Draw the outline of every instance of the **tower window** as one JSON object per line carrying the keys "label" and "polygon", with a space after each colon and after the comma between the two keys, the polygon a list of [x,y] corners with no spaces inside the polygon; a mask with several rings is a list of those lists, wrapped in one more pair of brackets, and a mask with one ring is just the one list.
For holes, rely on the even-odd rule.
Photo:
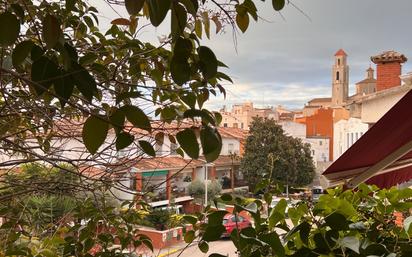
{"label": "tower window", "polygon": [[338,65],[340,65],[340,59],[337,60]]}
{"label": "tower window", "polygon": [[340,81],[339,80],[339,74],[340,76],[339,71],[337,71],[336,74],[336,80]]}

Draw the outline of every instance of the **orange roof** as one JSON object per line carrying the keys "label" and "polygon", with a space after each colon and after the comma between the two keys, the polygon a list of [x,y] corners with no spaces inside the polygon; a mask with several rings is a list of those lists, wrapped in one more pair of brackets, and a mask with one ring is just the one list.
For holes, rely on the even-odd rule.
{"label": "orange roof", "polygon": [[342,49],[339,49],[335,54],[335,56],[347,56],[346,52]]}
{"label": "orange roof", "polygon": [[242,140],[247,138],[247,131],[239,128],[220,127],[219,126],[218,130],[222,138],[233,138]]}
{"label": "orange roof", "polygon": [[202,165],[205,163],[202,161],[196,160],[184,159],[181,157],[157,157],[155,158],[147,158],[139,160],[135,166],[137,169],[145,171],[146,170],[150,170],[171,169],[175,169],[194,168]]}

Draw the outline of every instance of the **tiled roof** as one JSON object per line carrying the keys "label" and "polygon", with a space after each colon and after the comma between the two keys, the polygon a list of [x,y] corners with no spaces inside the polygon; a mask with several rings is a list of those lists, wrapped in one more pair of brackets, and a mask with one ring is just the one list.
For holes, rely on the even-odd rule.
{"label": "tiled roof", "polygon": [[230,138],[239,139],[241,140],[246,139],[247,135],[247,131],[239,128],[220,127],[219,126],[218,130],[222,138]]}
{"label": "tiled roof", "polygon": [[335,56],[347,56],[346,52],[342,49],[339,49],[335,54]]}
{"label": "tiled roof", "polygon": [[309,101],[309,103],[325,102],[328,102],[332,100],[330,97],[327,97],[323,98],[315,98]]}
{"label": "tiled roof", "polygon": [[182,157],[157,157],[155,158],[147,158],[139,160],[135,166],[138,170],[145,171],[151,170],[173,169],[193,168],[204,165],[204,161],[183,159]]}
{"label": "tiled roof", "polygon": [[380,63],[392,62],[396,62],[403,63],[407,61],[407,57],[404,55],[395,51],[386,51],[382,53],[371,57],[371,61],[377,64]]}
{"label": "tiled roof", "polygon": [[357,84],[361,84],[372,83],[376,83],[376,79],[372,78],[367,78],[363,80],[356,83]]}

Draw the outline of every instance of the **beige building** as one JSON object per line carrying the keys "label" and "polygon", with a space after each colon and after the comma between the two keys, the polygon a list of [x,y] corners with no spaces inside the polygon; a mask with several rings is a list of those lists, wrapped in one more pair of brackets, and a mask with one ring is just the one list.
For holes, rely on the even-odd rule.
{"label": "beige building", "polygon": [[254,117],[260,117],[277,120],[279,119],[279,114],[276,109],[272,107],[264,108],[255,108],[252,102],[244,102],[246,103],[233,105],[231,110],[229,111],[224,107],[219,111],[222,116],[222,121],[220,126],[225,127],[239,128],[243,129],[248,130],[252,122]]}

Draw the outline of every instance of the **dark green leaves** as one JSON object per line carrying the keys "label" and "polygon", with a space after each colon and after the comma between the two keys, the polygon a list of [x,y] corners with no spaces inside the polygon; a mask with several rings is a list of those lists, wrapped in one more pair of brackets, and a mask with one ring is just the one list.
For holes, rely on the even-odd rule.
{"label": "dark green leaves", "polygon": [[175,44],[174,49],[173,57],[170,66],[170,70],[172,77],[176,84],[181,85],[187,82],[190,78],[190,66],[188,60],[189,56],[191,53],[193,48],[192,43],[189,39],[178,38]]}
{"label": "dark green leaves", "polygon": [[156,155],[155,151],[152,145],[148,142],[143,140],[140,140],[138,141],[140,146],[145,153],[153,157],[157,156]]}
{"label": "dark green leaves", "polygon": [[151,130],[151,126],[150,121],[146,114],[138,107],[136,106],[126,105],[121,108],[121,109],[124,113],[127,119],[128,120],[136,127],[146,130],[150,132]]}
{"label": "dark green leaves", "polygon": [[129,133],[121,131],[117,136],[116,141],[116,149],[119,150],[123,149],[129,146],[134,140],[134,136]]}
{"label": "dark green leaves", "polygon": [[59,74],[58,77],[59,77],[54,84],[54,88],[56,93],[60,98],[59,98],[62,108],[65,104],[72,94],[74,87],[74,81],[72,77],[63,70],[59,70]]}
{"label": "dark green leaves", "polygon": [[175,3],[172,5],[171,22],[171,32],[172,36],[178,36],[183,32],[187,22],[187,13],[185,9],[181,4]]}
{"label": "dark green leaves", "polygon": [[189,232],[188,230],[184,236],[184,240],[186,243],[190,243],[193,242],[194,238],[195,238],[195,234],[193,230],[190,230]]}
{"label": "dark green leaves", "polygon": [[76,85],[78,89],[88,101],[91,101],[93,97],[97,92],[97,87],[95,79],[93,78],[87,70],[80,65],[76,63],[72,63],[72,66],[70,71]]}
{"label": "dark green leaves", "polygon": [[17,39],[19,35],[20,29],[20,24],[16,16],[9,12],[5,12],[1,14],[0,15],[0,46],[9,46],[13,44]]}
{"label": "dark green leaves", "polygon": [[16,67],[20,65],[29,55],[31,51],[34,44],[33,41],[27,40],[28,41],[24,41],[16,45],[13,51],[12,56],[12,62],[14,67]]}
{"label": "dark green leaves", "polygon": [[242,15],[240,15],[239,12],[236,16],[236,23],[240,30],[244,33],[247,29],[249,25],[249,15],[247,13]]}
{"label": "dark green leaves", "polygon": [[176,137],[178,142],[179,142],[180,146],[191,158],[196,159],[199,157],[199,145],[195,134],[193,130],[188,128],[184,130],[177,133]]}
{"label": "dark green leaves", "polygon": [[216,57],[212,50],[205,46],[201,46],[197,49],[200,61],[200,68],[205,79],[209,79],[215,77],[217,73],[218,62]]}
{"label": "dark green leaves", "polygon": [[272,5],[274,10],[279,11],[283,9],[285,5],[285,0],[272,0]]}
{"label": "dark green leaves", "polygon": [[171,1],[169,0],[147,0],[146,3],[148,4],[149,10],[150,22],[151,20],[152,25],[156,26],[156,27],[160,25],[165,18],[169,9],[170,9]]}
{"label": "dark green leaves", "polygon": [[217,130],[208,126],[207,126],[203,128],[202,127],[200,134],[201,143],[203,151],[203,153],[207,162],[212,162],[218,158],[220,154],[222,146],[222,140],[220,135]]}
{"label": "dark green leaves", "polygon": [[125,0],[125,3],[126,9],[130,15],[136,15],[140,12],[143,7],[145,1],[143,0]]}
{"label": "dark green leaves", "polygon": [[327,225],[333,229],[338,230],[345,230],[349,229],[348,222],[345,217],[344,215],[337,213],[333,213],[324,218]]}
{"label": "dark green leaves", "polygon": [[105,139],[106,139],[109,127],[109,124],[101,118],[99,118],[95,116],[89,116],[89,117],[86,121],[83,127],[82,138],[83,136],[83,141],[87,149],[90,153],[95,154],[100,146],[104,143]]}
{"label": "dark green leaves", "polygon": [[56,79],[59,74],[58,66],[52,61],[46,57],[43,56],[33,62],[31,72],[31,78],[34,83],[32,85],[36,92],[39,96],[43,94],[51,85]]}
{"label": "dark green leaves", "polygon": [[60,21],[54,16],[49,14],[44,17],[43,21],[43,25],[42,38],[46,45],[47,49],[52,49],[57,43],[62,35],[62,31],[60,25]]}

